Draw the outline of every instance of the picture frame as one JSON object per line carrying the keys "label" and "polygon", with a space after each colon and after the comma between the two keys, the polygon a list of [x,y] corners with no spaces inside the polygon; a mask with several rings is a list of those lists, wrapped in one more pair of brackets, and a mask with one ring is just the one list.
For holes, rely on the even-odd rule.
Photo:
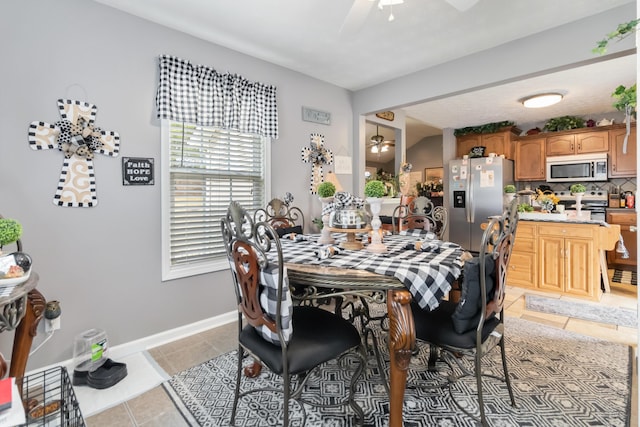
{"label": "picture frame", "polygon": [[438,180],[442,181],[443,179],[444,173],[444,168],[442,167],[439,167],[435,168],[425,168],[424,173],[425,171],[425,182],[437,182]]}

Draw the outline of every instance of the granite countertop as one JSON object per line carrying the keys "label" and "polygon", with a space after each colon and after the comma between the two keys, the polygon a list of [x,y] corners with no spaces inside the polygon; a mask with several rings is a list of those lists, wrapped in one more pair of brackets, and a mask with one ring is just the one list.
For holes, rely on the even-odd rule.
{"label": "granite countertop", "polygon": [[604,221],[593,220],[575,219],[554,219],[550,213],[550,218],[546,219],[536,218],[519,218],[519,221],[545,222],[563,223],[578,224],[586,224],[599,225],[609,227],[608,223]]}

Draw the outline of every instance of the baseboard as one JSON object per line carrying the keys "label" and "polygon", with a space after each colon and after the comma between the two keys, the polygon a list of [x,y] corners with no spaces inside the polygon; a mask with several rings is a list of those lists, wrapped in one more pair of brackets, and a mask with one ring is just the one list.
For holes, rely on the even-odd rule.
{"label": "baseboard", "polygon": [[[237,321],[237,311],[233,311],[206,319],[149,336],[133,341],[114,346],[109,348],[108,357],[117,360],[132,354],[145,351],[165,344],[221,326]],[[46,370],[56,366],[73,366],[73,359],[63,361],[25,373],[28,375]]]}

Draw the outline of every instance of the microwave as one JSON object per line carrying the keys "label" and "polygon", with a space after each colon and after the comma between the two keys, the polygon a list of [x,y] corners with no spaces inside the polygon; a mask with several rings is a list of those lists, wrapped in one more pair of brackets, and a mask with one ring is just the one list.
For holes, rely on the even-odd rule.
{"label": "microwave", "polygon": [[607,163],[607,153],[594,153],[590,154],[559,156],[551,156],[546,158],[546,182],[552,182],[607,181],[608,166]]}

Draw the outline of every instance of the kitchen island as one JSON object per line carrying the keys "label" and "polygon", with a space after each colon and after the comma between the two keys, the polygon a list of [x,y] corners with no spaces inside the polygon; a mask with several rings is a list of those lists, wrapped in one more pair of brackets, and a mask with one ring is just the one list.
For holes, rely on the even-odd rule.
{"label": "kitchen island", "polygon": [[555,220],[553,214],[549,214],[549,220],[539,220],[519,219],[515,242],[509,265],[507,283],[510,285],[598,301],[602,297],[603,289],[609,292],[609,286],[605,253],[615,247],[620,234],[620,226],[598,221],[576,219],[570,220]]}

